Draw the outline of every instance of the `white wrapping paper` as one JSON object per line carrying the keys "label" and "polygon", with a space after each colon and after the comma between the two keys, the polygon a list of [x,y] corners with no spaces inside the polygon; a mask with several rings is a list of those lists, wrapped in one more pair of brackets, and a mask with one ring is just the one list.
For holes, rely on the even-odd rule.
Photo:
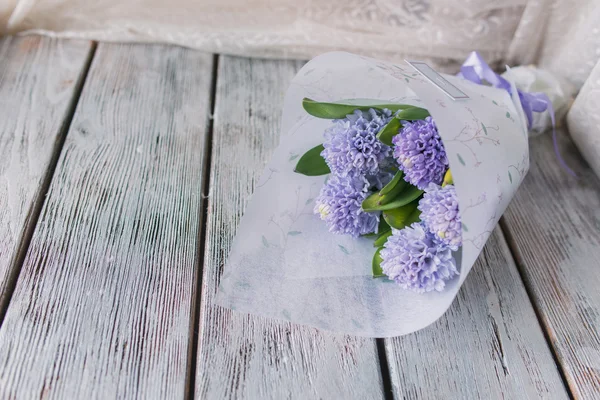
{"label": "white wrapping paper", "polygon": [[[371,337],[388,337],[406,334],[424,328],[440,317],[449,307],[492,231],[523,179],[529,167],[526,121],[516,95],[512,99],[506,91],[476,84],[451,76],[444,77],[470,97],[463,100],[454,100],[407,65],[397,65],[345,53],[336,52],[322,55],[305,65],[291,83],[284,105],[281,142],[258,184],[242,219],[224,271],[216,303],[232,309],[305,324],[332,331]],[[372,239],[357,239],[328,232],[326,224],[313,214],[314,200],[327,177],[308,177],[293,172],[297,159],[306,151],[323,141],[323,132],[333,121],[308,116],[301,106],[303,97],[330,102],[348,99],[370,99],[379,103],[395,102],[412,104],[428,109],[436,122],[447,152],[458,196],[463,228],[463,248],[455,254],[461,277],[448,282],[445,291],[419,294],[404,290],[391,281],[372,278],[371,261],[375,250]]]}

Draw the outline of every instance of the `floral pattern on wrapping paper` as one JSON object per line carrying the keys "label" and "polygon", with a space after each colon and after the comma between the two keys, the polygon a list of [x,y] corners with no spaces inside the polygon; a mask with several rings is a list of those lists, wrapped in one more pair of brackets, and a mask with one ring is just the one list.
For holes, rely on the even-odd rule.
{"label": "floral pattern on wrapping paper", "polygon": [[[495,125],[496,126],[487,125],[475,116],[471,108],[467,107],[464,108],[472,115],[472,120],[466,123],[455,137],[449,140],[445,140],[444,142],[455,142],[461,144],[469,153],[474,162],[471,166],[478,167],[482,162],[478,156],[474,146],[482,146],[487,144],[495,146],[499,146],[501,142],[499,139],[490,135],[491,131],[499,131],[499,126]],[[464,156],[457,152],[457,158],[462,165],[467,166]]]}
{"label": "floral pattern on wrapping paper", "polygon": [[278,214],[272,214],[269,219],[269,225],[276,227],[275,236],[269,235],[269,237],[262,235],[261,240],[263,246],[268,248],[271,247],[286,248],[288,238],[291,236],[298,236],[304,233],[294,227],[302,216],[313,217],[313,203],[318,191],[317,183],[313,183],[308,187],[308,191],[303,191],[303,186],[298,186],[295,191],[296,202],[294,208],[290,210],[286,210]]}

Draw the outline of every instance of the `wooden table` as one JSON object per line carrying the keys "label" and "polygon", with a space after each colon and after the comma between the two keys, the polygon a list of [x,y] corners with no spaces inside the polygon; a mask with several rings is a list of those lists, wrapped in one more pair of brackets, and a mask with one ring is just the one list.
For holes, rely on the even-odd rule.
{"label": "wooden table", "polygon": [[212,55],[172,46],[107,44],[33,37],[0,39],[0,399],[59,398],[335,399],[600,398],[600,181],[584,163],[565,132],[559,132],[560,152],[581,177],[573,180],[557,164],[549,134],[531,141],[532,165],[529,174],[450,309],[438,322],[419,332],[399,338],[379,340],[332,334],[308,327],[238,313],[212,305],[223,266],[244,207],[261,172],[278,143],[280,110],[286,87],[303,62],[262,60]]}

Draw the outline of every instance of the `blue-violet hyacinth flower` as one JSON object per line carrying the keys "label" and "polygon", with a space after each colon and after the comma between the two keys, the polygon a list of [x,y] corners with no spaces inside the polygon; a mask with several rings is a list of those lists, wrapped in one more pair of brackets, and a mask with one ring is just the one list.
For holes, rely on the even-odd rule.
{"label": "blue-violet hyacinth flower", "polygon": [[418,208],[421,212],[420,218],[423,222],[429,231],[436,235],[442,242],[450,246],[453,250],[457,250],[462,243],[462,229],[457,196],[455,186],[449,185],[442,187],[432,183],[426,188],[423,196],[419,203]]}
{"label": "blue-violet hyacinth flower", "polygon": [[379,217],[376,213],[369,213],[362,210],[362,203],[364,199],[370,195],[369,188],[371,186],[367,179],[361,176],[342,176],[332,175],[321,189],[319,196],[316,199],[316,204],[314,210],[328,226],[330,232],[341,234],[348,234],[354,237],[361,235],[377,232]]}
{"label": "blue-violet hyacinth flower", "polygon": [[360,175],[375,174],[379,171],[379,165],[391,152],[391,148],[377,139],[378,132],[390,121],[392,113],[386,109],[379,111],[370,108],[368,112],[356,110],[345,118],[335,121],[334,125],[325,131],[324,149],[321,154],[326,161],[332,173],[343,176],[350,174]]}
{"label": "blue-violet hyacinth flower", "polygon": [[404,180],[423,190],[431,183],[441,184],[444,174],[449,164],[446,153],[435,123],[431,117],[427,117],[425,120],[407,121],[402,121],[403,126],[397,135],[392,138],[394,149],[393,153],[394,157],[399,163],[399,168],[404,171]]}
{"label": "blue-violet hyacinth flower", "polygon": [[434,235],[427,231],[421,223],[413,223],[412,225],[401,230],[392,229],[393,234],[388,238],[380,254],[382,259],[381,266],[383,273],[393,280],[403,288],[420,293],[434,291],[442,291],[445,287],[445,282],[458,274],[455,261],[452,255],[450,247],[443,243]]}

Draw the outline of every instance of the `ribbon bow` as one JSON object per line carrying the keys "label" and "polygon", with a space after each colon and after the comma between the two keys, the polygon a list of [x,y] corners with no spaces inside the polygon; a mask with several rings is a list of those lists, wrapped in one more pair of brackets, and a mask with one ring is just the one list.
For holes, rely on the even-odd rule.
{"label": "ribbon bow", "polygon": [[[553,132],[553,141],[555,153],[561,165],[567,172],[573,176],[577,176],[566,164],[560,154],[557,142],[555,116],[551,101],[545,93],[538,92],[532,93],[525,92],[517,89],[518,94],[522,107],[527,118],[527,126],[529,130],[532,126],[533,122],[533,112],[543,112],[548,110],[551,119]],[[468,57],[461,67],[459,76],[477,84],[481,84],[484,80],[495,87],[503,89],[512,95],[512,90],[510,82],[494,72],[478,53],[474,51]]]}

